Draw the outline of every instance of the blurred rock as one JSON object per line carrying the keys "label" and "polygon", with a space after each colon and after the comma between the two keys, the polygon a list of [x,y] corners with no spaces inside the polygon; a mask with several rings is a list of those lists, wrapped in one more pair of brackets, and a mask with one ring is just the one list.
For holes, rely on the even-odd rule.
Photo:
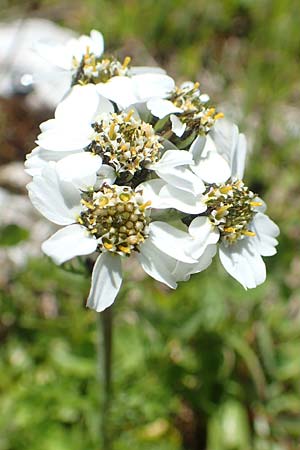
{"label": "blurred rock", "polygon": [[61,99],[69,86],[69,75],[58,69],[47,62],[39,55],[34,50],[34,44],[38,41],[50,42],[55,45],[64,43],[69,39],[77,35],[70,30],[61,27],[45,19],[31,18],[8,23],[0,23],[0,96],[5,97],[10,97],[17,94],[22,95],[27,94],[26,99],[27,105],[34,109],[50,108],[53,109]]}
{"label": "blurred rock", "polygon": [[0,187],[4,188],[11,192],[16,193],[23,194],[27,194],[26,185],[28,183],[31,181],[31,177],[25,173],[24,168],[24,164],[20,162],[12,162],[12,163],[0,166]]}
{"label": "blurred rock", "polygon": [[8,225],[14,224],[28,231],[29,235],[28,239],[22,241],[16,245],[10,246],[0,246],[0,264],[1,268],[0,275],[0,285],[5,283],[10,274],[15,268],[23,266],[30,257],[36,257],[41,255],[41,243],[51,235],[57,227],[42,217],[34,208],[26,195],[20,195],[12,193],[5,189],[0,188],[0,206],[1,210],[0,223],[0,229]]}

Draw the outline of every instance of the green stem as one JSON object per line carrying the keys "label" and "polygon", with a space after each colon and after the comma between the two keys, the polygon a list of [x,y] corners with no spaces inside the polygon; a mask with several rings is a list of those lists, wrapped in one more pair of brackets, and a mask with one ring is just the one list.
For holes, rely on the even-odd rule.
{"label": "green stem", "polygon": [[103,394],[102,401],[101,435],[102,446],[101,450],[112,450],[112,442],[110,426],[111,418],[112,384],[112,351],[113,329],[113,321],[112,306],[104,311],[99,316],[100,338],[101,345],[100,349],[102,382],[102,390]]}

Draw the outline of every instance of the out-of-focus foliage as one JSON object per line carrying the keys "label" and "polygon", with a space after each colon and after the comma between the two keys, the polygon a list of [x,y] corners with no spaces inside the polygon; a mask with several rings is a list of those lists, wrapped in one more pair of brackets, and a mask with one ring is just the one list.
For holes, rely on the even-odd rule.
{"label": "out-of-focus foliage", "polygon": [[[197,79],[228,117],[238,122],[253,144],[246,175],[248,185],[267,201],[270,215],[281,227],[279,255],[267,259],[268,279],[264,285],[252,291],[245,291],[221,269],[217,261],[204,273],[194,277],[173,293],[148,279],[135,282],[129,269],[127,286],[115,305],[114,401],[112,419],[115,441],[114,450],[144,449],[149,450],[299,450],[300,436],[300,258],[299,254],[300,92],[300,3],[295,0],[272,0],[185,1],[89,0],[73,3],[54,0],[43,0],[35,5],[40,14],[54,19],[81,32],[88,32],[92,26],[102,31],[110,48],[125,46],[124,52],[144,57],[144,45],[151,55],[176,77]],[[98,449],[100,386],[95,348],[98,344],[97,315],[83,307],[89,284],[88,277],[65,272],[45,259],[32,261],[11,276],[9,282],[1,285],[0,346],[0,450],[94,450]],[[14,1],[14,11],[24,9],[23,3]],[[7,17],[10,10],[7,3],[5,13]]]}

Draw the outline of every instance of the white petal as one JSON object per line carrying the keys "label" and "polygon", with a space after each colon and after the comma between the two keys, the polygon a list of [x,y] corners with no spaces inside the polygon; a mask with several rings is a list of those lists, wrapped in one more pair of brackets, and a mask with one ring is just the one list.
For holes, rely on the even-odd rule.
{"label": "white petal", "polygon": [[193,164],[193,160],[189,152],[182,150],[175,149],[173,150],[168,150],[163,154],[161,158],[157,163],[153,164],[149,167],[153,170],[167,171],[170,167],[175,167],[183,165],[189,165]]}
{"label": "white petal", "polygon": [[238,141],[233,153],[232,160],[232,165],[231,170],[232,176],[237,178],[239,179],[243,179],[244,173],[245,165],[247,150],[247,144],[246,139],[244,134],[239,134]]}
{"label": "white petal", "polygon": [[171,167],[167,170],[160,170],[160,168],[156,169],[156,174],[168,183],[177,188],[182,190],[187,191],[195,195],[197,195],[205,191],[205,186],[201,179],[192,172],[191,173],[190,169],[182,166],[177,167]]}
{"label": "white petal", "polygon": [[204,181],[211,184],[214,183],[221,183],[226,181],[230,178],[231,174],[231,170],[229,165],[225,159],[220,155],[216,152],[210,151],[205,158],[201,158],[197,165],[191,166],[191,170]]}
{"label": "white petal", "polygon": [[71,259],[76,256],[91,254],[97,249],[97,240],[87,232],[86,228],[80,225],[74,224],[75,225],[70,225],[58,231],[46,241],[42,245],[43,252],[53,259],[56,264],[61,264],[66,261]]}
{"label": "white petal", "polygon": [[151,208],[161,209],[170,207],[160,196],[160,192],[165,183],[163,180],[159,179],[153,179],[140,184],[136,189],[137,191],[141,191],[145,202],[150,201],[151,201]]}
{"label": "white petal", "polygon": [[46,121],[41,123],[39,126],[40,130],[43,132],[48,130],[56,126],[57,122],[55,119],[50,119]]}
{"label": "white petal", "polygon": [[34,49],[39,55],[50,63],[65,70],[72,70],[72,55],[70,55],[65,45],[59,44],[61,45],[51,45],[50,43],[42,42],[41,41],[34,44]]}
{"label": "white petal", "polygon": [[83,56],[86,52],[88,48],[90,53],[94,53],[96,56],[100,56],[103,52],[104,48],[104,42],[102,34],[95,30],[91,30],[90,36],[84,35],[81,36],[77,39],[73,39],[68,42],[66,47],[70,56],[75,57],[79,62]]}
{"label": "white petal", "polygon": [[256,236],[252,237],[253,244],[259,253],[263,256],[272,256],[277,252],[275,247],[279,244],[276,238],[279,234],[279,228],[269,217],[264,214],[260,213],[256,213],[253,220],[251,225],[251,229],[256,233]]}
{"label": "white petal", "polygon": [[[166,185],[161,187],[159,194],[160,201],[164,208],[174,208],[185,213],[190,214],[199,214],[203,212],[207,209],[206,205],[202,201],[200,195],[195,195],[190,192],[175,188],[175,187],[170,185]],[[155,203],[154,208],[158,208]]]}
{"label": "white petal", "polygon": [[60,225],[67,225],[73,223],[75,218],[79,214],[81,209],[80,202],[81,199],[79,191],[70,183],[60,181],[57,175],[55,168],[48,163],[48,164],[43,170],[41,175],[35,176],[32,182],[27,185],[29,196],[33,204],[41,214],[45,216],[49,220]]}
{"label": "white petal", "polygon": [[37,144],[44,149],[52,151],[65,151],[75,152],[83,149],[89,145],[91,141],[91,136],[94,130],[88,125],[82,127],[78,125],[75,129],[68,128],[58,123],[58,126],[50,129],[45,132],[41,133],[38,137]]}
{"label": "white petal", "polygon": [[96,185],[97,187],[101,187],[103,183],[110,184],[110,185],[114,184],[114,183],[116,179],[116,174],[114,169],[110,166],[106,165],[102,165],[100,169],[97,173],[97,178]]}
{"label": "white petal", "polygon": [[31,153],[27,155],[25,163],[25,170],[29,175],[33,176],[41,174],[42,169],[51,161],[57,161],[65,157],[70,155],[70,152],[58,152],[46,150],[37,146]]}
{"label": "white petal", "polygon": [[220,259],[223,266],[229,274],[243,285],[245,289],[254,288],[265,281],[266,275],[266,270],[264,262],[259,254],[251,244],[249,244],[249,239],[245,239],[227,247],[223,244],[220,245],[219,252]]}
{"label": "white petal", "polygon": [[101,33],[98,31],[93,29],[90,34],[92,43],[91,41],[90,51],[96,55],[96,56],[100,56],[103,54],[104,50],[104,39],[102,33]]}
{"label": "white petal", "polygon": [[149,224],[149,238],[154,245],[160,250],[169,256],[177,260],[184,262],[192,263],[196,260],[186,253],[187,244],[190,242],[190,238],[188,234],[164,222],[156,221]]}
{"label": "white petal", "polygon": [[174,278],[171,274],[172,269],[176,263],[176,261],[165,254],[152,244],[151,240],[147,239],[140,247],[140,252],[138,255],[138,259],[144,271],[149,275],[156,280],[161,282],[165,284],[171,288],[175,289],[177,285]]}
{"label": "white petal", "polygon": [[79,85],[74,86],[56,108],[55,115],[56,120],[63,121],[70,124],[69,126],[77,127],[77,122],[81,126],[84,124],[90,125],[93,121],[96,115],[103,112],[113,112],[114,109],[112,104],[105,98],[100,96],[95,85],[91,84],[88,84],[83,86]]}
{"label": "white petal", "polygon": [[37,175],[41,173],[41,169],[48,163],[41,156],[40,147],[35,147],[37,148],[33,149],[31,153],[26,155],[26,160],[24,164],[25,168],[25,172],[32,176]]}
{"label": "white petal", "polygon": [[207,245],[204,251],[198,261],[197,264],[193,265],[193,267],[190,273],[191,274],[199,273],[200,272],[206,269],[211,264],[212,260],[212,259],[215,255],[217,250],[217,246],[214,244],[210,244],[208,245]]}
{"label": "white petal", "polygon": [[180,137],[184,134],[186,128],[186,124],[183,123],[176,115],[172,114],[170,117],[170,118],[172,125],[172,129],[173,133]]}
{"label": "white petal", "polygon": [[219,239],[219,233],[217,229],[213,227],[207,217],[196,217],[191,223],[189,227],[189,233],[193,238],[192,242],[190,246],[190,253],[195,259],[199,259],[203,254],[208,245],[217,243]]}
{"label": "white petal", "polygon": [[193,158],[194,163],[197,164],[198,164],[202,155],[206,142],[206,137],[202,136],[198,136],[193,142],[189,150]]}
{"label": "white petal", "polygon": [[89,152],[81,152],[79,153],[70,155],[62,159],[57,163],[56,168],[58,175],[60,179],[65,181],[70,182],[76,187],[81,190],[87,190],[95,184],[97,176],[97,172],[100,168],[102,164],[102,160],[100,156],[93,154]]}
{"label": "white petal", "polygon": [[198,262],[194,264],[189,264],[178,262],[177,263],[172,272],[173,276],[175,277],[176,281],[187,281],[192,274],[198,273],[204,270],[211,264],[212,260],[216,253],[217,247],[214,243],[206,247]]}
{"label": "white petal", "polygon": [[189,151],[193,156],[195,164],[191,169],[204,181],[208,183],[216,183],[225,182],[231,175],[231,165],[230,160],[226,153],[224,153],[222,148],[217,147],[215,142],[209,134],[205,138],[201,137],[197,137],[193,143]]}
{"label": "white petal", "polygon": [[98,83],[96,86],[98,92],[103,96],[116,103],[122,107],[123,109],[128,107],[130,105],[138,102],[139,100],[134,91],[133,82],[132,78],[127,77],[123,76],[117,76],[112,78],[105,83]]}
{"label": "white petal", "polygon": [[247,150],[246,140],[244,134],[239,134],[238,127],[234,124],[223,119],[217,121],[215,125],[212,129],[209,136],[210,136],[214,143],[218,153],[227,161],[230,166],[232,176],[242,179],[244,171],[245,161]]}
{"label": "white petal", "polygon": [[147,103],[147,108],[151,111],[152,115],[161,119],[169,115],[170,114],[178,112],[182,112],[182,110],[174,105],[171,101],[163,99],[157,98],[151,98]]}
{"label": "white petal", "polygon": [[152,73],[165,74],[166,72],[165,70],[159,67],[153,66],[134,66],[129,69],[130,76],[148,73]]}
{"label": "white petal", "polygon": [[97,259],[93,269],[92,277],[91,288],[87,302],[88,307],[97,311],[100,312],[112,305],[120,289],[122,281],[121,256],[112,254],[108,253],[101,254]]}
{"label": "white petal", "polygon": [[173,79],[167,75],[161,74],[154,73],[150,74],[146,74],[136,75],[132,77],[133,82],[135,91],[139,101],[146,101],[154,97],[163,98],[167,97],[175,88],[175,84]]}

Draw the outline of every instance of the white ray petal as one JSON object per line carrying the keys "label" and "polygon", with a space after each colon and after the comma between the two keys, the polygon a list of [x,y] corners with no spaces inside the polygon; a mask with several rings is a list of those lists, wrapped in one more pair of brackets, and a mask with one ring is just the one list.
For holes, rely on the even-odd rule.
{"label": "white ray petal", "polygon": [[189,150],[189,152],[192,156],[195,165],[196,163],[196,166],[199,162],[202,155],[203,150],[204,150],[206,142],[206,137],[204,136],[198,136],[193,142]]}
{"label": "white ray petal", "polygon": [[206,158],[201,158],[197,165],[191,166],[191,170],[200,178],[205,182],[210,184],[215,183],[221,183],[226,181],[230,178],[231,174],[231,170],[229,165],[225,159],[220,155],[217,152],[211,151],[207,153]]}
{"label": "white ray petal", "polygon": [[132,78],[127,77],[123,76],[117,76],[112,78],[105,83],[98,83],[96,86],[97,90],[101,95],[118,104],[124,109],[133,104],[139,101],[134,91],[133,82]]}
{"label": "white ray petal", "polygon": [[[27,155],[25,163],[25,172],[32,176],[39,175],[45,166],[51,161],[57,161],[65,157],[70,155],[70,152],[57,152],[44,149],[37,146],[31,153]],[[72,152],[73,155],[76,152]]]}
{"label": "white ray petal", "polygon": [[186,128],[186,124],[185,124],[182,122],[181,122],[180,118],[173,114],[170,117],[171,122],[172,126],[172,130],[175,135],[176,133],[176,136],[181,137],[184,133]]}
{"label": "white ray petal", "polygon": [[216,244],[219,239],[219,231],[211,225],[210,220],[206,217],[202,216],[200,217],[196,217],[191,223],[189,227],[189,233],[193,238],[192,242],[190,246],[190,253],[195,259],[199,259],[203,254],[207,246],[212,244]]}
{"label": "white ray petal", "polygon": [[61,264],[66,261],[71,259],[76,256],[87,255],[95,252],[97,245],[97,240],[87,232],[86,228],[78,224],[74,224],[65,227],[58,231],[42,244],[42,251],[46,254],[57,264]]}
{"label": "white ray petal", "polygon": [[88,125],[93,122],[96,115],[102,112],[113,112],[114,109],[112,104],[108,100],[103,97],[101,97],[97,91],[96,86],[92,84],[82,85],[74,85],[62,101],[58,105],[55,112],[55,119],[58,121],[65,122],[69,128],[73,126],[74,128],[78,125],[86,124]]}
{"label": "white ray petal", "polygon": [[147,103],[147,108],[151,111],[152,115],[161,119],[173,113],[178,113],[182,112],[182,110],[174,105],[171,101],[165,99],[157,98],[151,98]]}
{"label": "white ray petal", "polygon": [[279,227],[266,215],[261,213],[257,213],[254,217],[250,229],[256,233],[256,236],[252,237],[251,240],[253,244],[259,253],[263,256],[272,256],[277,252],[275,247],[279,244],[276,238],[279,234]]}
{"label": "white ray petal", "polygon": [[45,216],[49,220],[60,225],[67,225],[73,223],[76,217],[80,212],[81,208],[80,203],[81,198],[79,192],[71,183],[65,182],[61,182],[58,177],[54,166],[48,163],[48,165],[43,170],[41,175],[35,176],[32,182],[27,185],[29,196],[33,204],[41,214]]}
{"label": "white ray petal", "polygon": [[189,165],[193,164],[193,160],[191,154],[188,152],[183,150],[173,149],[165,151],[165,152],[157,163],[152,164],[150,167],[153,170],[159,170],[163,171],[163,170],[167,171],[170,167],[175,167],[183,165]]}
{"label": "white ray petal", "polygon": [[159,67],[153,66],[132,66],[129,70],[129,72],[130,76],[143,74],[147,73],[151,73],[166,74],[166,71],[163,69]]}
{"label": "white ray petal", "polygon": [[121,287],[122,279],[121,256],[108,253],[101,254],[97,259],[93,269],[91,289],[88,297],[87,304],[88,307],[97,311],[100,312],[112,305]]}
{"label": "white ray petal", "polygon": [[192,263],[196,260],[186,253],[187,246],[191,239],[188,234],[183,231],[179,230],[165,222],[156,221],[149,224],[149,238],[153,244],[160,250],[169,256],[177,260],[184,262]]}
{"label": "white ray petal", "polygon": [[97,177],[97,172],[100,168],[102,164],[102,160],[100,156],[93,154],[89,152],[81,152],[74,154],[70,155],[62,159],[57,163],[56,168],[58,175],[60,179],[65,181],[70,182],[76,187],[81,190],[87,190],[95,185]]}
{"label": "white ray petal", "polygon": [[142,195],[145,202],[151,201],[151,208],[161,209],[170,207],[164,200],[160,195],[160,192],[165,183],[163,180],[159,179],[153,179],[140,184],[137,188],[136,190],[142,192]]}
{"label": "white ray petal", "polygon": [[[170,185],[166,185],[161,188],[159,193],[159,197],[162,207],[174,208],[185,213],[190,214],[199,214],[203,212],[207,209],[206,205],[202,201],[200,195],[195,195],[190,192],[175,188],[175,187]],[[157,207],[158,206],[152,206]]]}
{"label": "white ray petal", "polygon": [[198,261],[194,264],[188,264],[178,261],[173,269],[172,273],[176,281],[187,281],[192,274],[198,273],[205,270],[211,263],[212,259],[215,255],[218,247],[214,244],[209,244],[205,249]]}
{"label": "white ray petal", "polygon": [[226,247],[224,244],[220,244],[219,253],[220,259],[223,266],[228,273],[239,282],[242,284],[245,289],[254,288],[265,281],[266,275],[266,270],[264,262],[258,252],[249,243],[248,238]]}
{"label": "white ray petal", "polygon": [[176,261],[165,254],[152,244],[151,240],[147,239],[140,247],[140,252],[138,255],[138,259],[144,271],[150,276],[156,280],[161,282],[165,284],[171,288],[175,289],[177,286],[176,282],[174,278],[171,274],[171,271],[176,263]]}
{"label": "white ray petal", "polygon": [[139,101],[146,101],[154,97],[163,98],[167,97],[175,88],[175,83],[173,79],[167,75],[156,73],[147,73],[133,76],[132,78],[135,92]]}
{"label": "white ray petal", "polygon": [[55,151],[61,151],[66,152],[67,151],[74,152],[82,150],[90,144],[93,131],[92,127],[90,126],[77,127],[76,129],[68,128],[60,125],[50,129],[40,134],[36,142],[40,147],[46,150]]}
{"label": "white ray petal", "polygon": [[244,134],[239,134],[238,141],[233,153],[231,167],[231,175],[239,179],[243,179],[246,159],[247,151],[247,144],[246,139]]}
{"label": "white ray petal", "polygon": [[114,169],[110,166],[106,165],[103,164],[100,168],[97,173],[97,180],[95,186],[100,188],[104,182],[111,185],[115,183],[116,177],[116,173]]}
{"label": "white ray petal", "polygon": [[171,185],[177,188],[191,193],[197,195],[205,191],[205,186],[202,180],[192,172],[189,168],[182,166],[176,167],[171,167],[167,170],[160,170],[160,166],[156,171],[157,175]]}

